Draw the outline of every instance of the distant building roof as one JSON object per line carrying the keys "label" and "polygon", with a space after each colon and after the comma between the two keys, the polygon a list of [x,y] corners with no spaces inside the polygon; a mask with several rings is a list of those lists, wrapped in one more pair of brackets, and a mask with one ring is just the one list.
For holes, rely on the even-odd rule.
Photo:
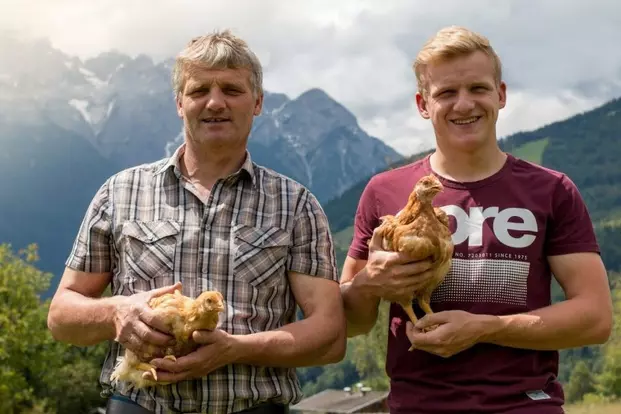
{"label": "distant building roof", "polygon": [[328,389],[304,399],[295,405],[291,406],[291,410],[301,411],[327,413],[325,412],[343,414],[350,413],[354,413],[371,405],[381,401],[387,397],[389,393],[388,391],[374,391],[370,390],[362,391],[352,391]]}

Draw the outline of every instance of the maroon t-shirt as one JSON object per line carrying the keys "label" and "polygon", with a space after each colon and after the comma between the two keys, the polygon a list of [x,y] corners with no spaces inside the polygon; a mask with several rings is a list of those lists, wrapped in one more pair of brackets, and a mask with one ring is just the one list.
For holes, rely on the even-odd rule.
{"label": "maroon t-shirt", "polygon": [[[451,269],[445,280],[433,294],[431,304],[434,312],[457,309],[479,314],[499,315],[521,313],[547,306],[551,301],[551,272],[545,256],[581,252],[600,252],[587,209],[575,185],[567,176],[508,155],[507,161],[499,173],[478,182],[460,183],[440,178],[445,188],[434,200],[434,205],[442,208],[449,216],[455,250]],[[391,413],[471,413],[552,414],[562,413],[563,391],[558,381],[558,352],[527,350],[480,343],[450,358],[444,358],[419,350],[408,352],[410,343],[405,333],[405,323],[408,319],[401,307],[391,304],[386,369],[392,381],[389,402]],[[395,214],[405,206],[408,196],[419,178],[431,173],[429,156],[412,164],[376,175],[370,180],[361,197],[356,215],[354,236],[348,255],[356,259],[368,259],[367,242],[382,215]],[[415,305],[416,315],[423,316],[421,310]]]}

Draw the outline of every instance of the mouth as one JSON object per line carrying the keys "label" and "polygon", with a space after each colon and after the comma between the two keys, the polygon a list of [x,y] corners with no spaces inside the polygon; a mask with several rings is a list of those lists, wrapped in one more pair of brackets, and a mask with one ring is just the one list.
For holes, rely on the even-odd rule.
{"label": "mouth", "polygon": [[451,120],[452,123],[458,125],[467,125],[472,124],[479,120],[482,117],[480,116],[479,116],[468,117],[470,118],[457,119]]}
{"label": "mouth", "polygon": [[220,123],[230,122],[230,119],[228,118],[218,117],[214,117],[212,118],[202,119],[201,121],[202,123],[211,124],[222,124]]}

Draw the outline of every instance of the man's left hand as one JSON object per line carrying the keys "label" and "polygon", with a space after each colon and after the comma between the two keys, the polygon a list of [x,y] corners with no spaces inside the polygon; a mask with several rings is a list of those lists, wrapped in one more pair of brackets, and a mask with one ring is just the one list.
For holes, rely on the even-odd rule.
{"label": "man's left hand", "polygon": [[[494,317],[473,314],[463,311],[445,311],[426,315],[414,325],[408,321],[406,325],[406,334],[412,344],[412,348],[428,352],[446,358],[450,357],[471,347],[480,341],[494,322]],[[432,327],[436,325],[435,329],[429,332],[423,332],[424,328]]]}
{"label": "man's left hand", "polygon": [[162,358],[154,359],[150,363],[156,367],[158,382],[175,382],[203,377],[217,369],[234,362],[235,357],[234,344],[234,337],[223,330],[217,329],[213,331],[195,331],[193,334],[193,340],[202,346],[195,351],[182,357],[178,357],[176,361],[167,360]]}

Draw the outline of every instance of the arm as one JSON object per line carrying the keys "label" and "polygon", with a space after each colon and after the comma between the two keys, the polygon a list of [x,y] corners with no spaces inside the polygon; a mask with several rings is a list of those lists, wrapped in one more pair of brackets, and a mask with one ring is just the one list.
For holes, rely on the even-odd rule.
{"label": "arm", "polygon": [[95,299],[100,297],[111,280],[111,227],[109,193],[108,180],[98,190],[92,200],[83,219],[61,280],[50,306],[48,317],[48,326],[55,339],[81,346],[92,345],[108,339],[113,339],[115,335],[112,317],[115,298]]}
{"label": "arm", "polygon": [[152,354],[160,354],[162,346],[170,344],[171,337],[150,328],[156,328],[165,333],[167,327],[150,309],[146,303],[152,296],[174,291],[174,286],[141,293],[132,296],[100,297],[112,278],[111,269],[113,265],[112,242],[111,238],[112,226],[108,181],[100,187],[90,204],[79,231],[66,265],[67,265],[56,293],[51,303],[48,315],[48,326],[54,337],[59,340],[81,346],[86,346],[113,339],[132,350]]}
{"label": "arm", "polygon": [[[489,315],[474,315],[458,311],[450,311],[426,316],[417,323],[415,328],[405,326],[410,339],[415,347],[444,356],[450,356],[467,348],[478,342],[486,342],[509,347],[543,350],[555,350],[604,343],[610,335],[612,323],[612,300],[605,267],[598,253],[599,249],[588,212],[574,184],[565,175],[559,182],[553,197],[551,218],[546,233],[545,253],[552,272],[565,292],[566,301],[521,314],[497,316]],[[442,325],[430,333],[421,334],[420,329],[436,324]]]}
{"label": "arm", "polygon": [[346,329],[343,305],[338,284],[338,277],[332,239],[327,218],[315,197],[308,191],[302,195],[305,199],[297,213],[292,233],[292,243],[286,263],[290,285],[297,303],[305,315],[304,319],[285,326],[274,331],[235,337],[237,362],[258,365],[293,367],[324,364],[338,362],[344,357],[346,342]]}
{"label": "arm", "polygon": [[558,182],[552,197],[552,209],[546,237],[545,253],[552,272],[567,296],[565,301],[526,314],[505,316],[496,319],[484,336],[486,340],[500,345],[540,349],[557,349],[603,343],[609,338],[612,322],[612,301],[605,268],[600,256],[595,234],[587,208],[575,184],[565,175]]}
{"label": "arm", "polygon": [[420,289],[433,276],[433,272],[429,270],[432,261],[427,260],[412,262],[405,253],[386,251],[381,249],[381,237],[378,232],[374,231],[369,243],[368,260],[356,260],[348,256],[344,265],[341,289],[347,317],[347,335],[351,337],[368,333],[373,327],[377,319],[379,300],[383,299],[394,302],[403,297],[403,292],[411,292]]}
{"label": "arm", "polygon": [[345,321],[343,307],[338,285],[334,281],[291,272],[290,281],[293,293],[304,315],[304,319],[287,325],[276,330],[247,335],[233,336],[233,354],[238,356],[237,363],[261,366],[296,367],[321,365],[339,362],[344,357],[346,348]]}
{"label": "arm", "polygon": [[505,346],[531,349],[552,350],[606,343],[612,328],[612,301],[605,268],[599,255],[595,253],[577,253],[549,257],[552,271],[565,293],[567,300],[529,313],[487,318],[487,328],[483,335],[482,341]]}
{"label": "arm", "polygon": [[56,293],[52,299],[48,316],[48,327],[55,339],[79,346],[89,346],[108,340],[116,340],[132,350],[157,354],[162,351],[158,348],[171,345],[171,337],[163,333],[167,330],[166,323],[154,314],[147,305],[150,298],[166,293],[172,293],[176,288],[180,288],[179,284],[129,296],[100,297],[111,279],[111,273],[86,273],[66,268]]}
{"label": "arm", "polygon": [[346,349],[345,318],[339,288],[335,281],[289,271],[290,281],[293,293],[305,316],[303,320],[297,321],[274,330],[244,335],[233,335],[219,329],[212,331],[194,331],[193,336],[194,341],[202,346],[195,351],[174,361],[158,358],[149,361],[158,369],[158,381],[173,382],[203,377],[223,366],[236,363],[250,365],[292,368],[330,364],[341,361],[345,355]]}
{"label": "arm", "polygon": [[[364,285],[360,282],[362,278],[366,277],[366,264],[366,260],[357,259],[347,256],[343,268],[341,279],[341,292],[343,299],[347,324],[347,336],[352,337],[368,333],[376,323],[380,298],[371,294],[369,291],[364,289]],[[356,280],[356,276],[362,272],[365,272],[365,274],[360,277]]]}
{"label": "arm", "polygon": [[48,317],[48,326],[54,338],[58,340],[79,346],[86,346],[93,345],[106,340],[115,339],[115,327],[113,321],[113,315],[116,304],[118,298],[112,297],[98,299],[111,281],[111,273],[95,273],[89,274],[66,268],[56,292],[51,302]]}

